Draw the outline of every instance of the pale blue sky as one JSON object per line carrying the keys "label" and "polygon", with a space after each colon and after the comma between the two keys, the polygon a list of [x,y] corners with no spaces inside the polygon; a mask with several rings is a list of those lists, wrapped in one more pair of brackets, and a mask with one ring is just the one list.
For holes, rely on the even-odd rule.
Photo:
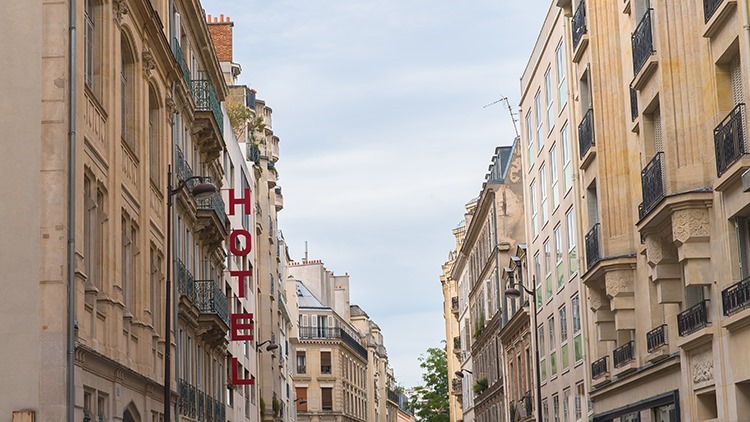
{"label": "pale blue sky", "polygon": [[386,0],[376,1],[354,0],[201,0],[207,14],[229,16],[234,22],[234,60],[243,67],[239,82],[253,86],[273,110],[273,129],[281,141],[278,168],[286,205],[279,219],[293,259],[300,260],[307,240],[311,259],[322,259],[330,271],[351,274],[352,303],[360,305],[383,330],[390,361],[399,383],[409,388],[422,382],[417,357],[445,337],[439,270],[454,242],[451,231],[462,219],[465,203],[478,194],[495,146],[511,144],[515,133],[506,107],[499,105],[482,108],[505,94],[516,109],[520,93],[519,81],[551,0],[508,1]]}

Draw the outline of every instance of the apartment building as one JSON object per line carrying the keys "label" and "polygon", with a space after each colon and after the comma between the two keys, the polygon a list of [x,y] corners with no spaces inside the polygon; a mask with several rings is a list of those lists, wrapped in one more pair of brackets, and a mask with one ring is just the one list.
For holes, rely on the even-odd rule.
{"label": "apartment building", "polygon": [[463,395],[462,384],[461,380],[453,377],[454,374],[461,369],[461,342],[458,320],[459,308],[458,285],[457,281],[451,277],[452,267],[455,261],[456,255],[456,251],[461,247],[456,237],[456,248],[449,253],[447,261],[441,267],[442,272],[440,279],[443,296],[443,315],[445,324],[446,336],[447,372],[452,379],[449,391],[449,413],[450,419],[455,421],[463,418],[463,412],[462,403],[460,399]]}
{"label": "apartment building", "polygon": [[748,48],[748,1],[649,2],[638,0],[619,2],[561,0],[556,2],[572,20],[571,34],[576,123],[580,158],[580,181],[585,207],[579,213],[585,230],[585,264],[580,270],[588,292],[587,306],[594,312],[589,326],[590,388],[594,421],[631,420],[679,421],[684,420],[744,421],[750,413],[749,374],[745,354],[748,338],[747,227],[747,181],[742,177],[748,168],[745,113]]}
{"label": "apartment building", "polygon": [[575,103],[571,78],[570,22],[565,16],[563,10],[551,4],[521,79],[520,119],[523,156],[524,194],[529,217],[526,221],[527,237],[524,253],[527,263],[524,278],[530,288],[535,291],[536,324],[534,330],[536,337],[534,345],[539,356],[538,368],[541,385],[541,401],[534,400],[535,416],[544,420],[580,421],[586,418],[585,358],[584,349],[586,338],[582,324],[581,307],[580,248],[578,247],[580,198],[577,180],[578,159],[575,154],[576,127],[574,117]]}
{"label": "apartment building", "polygon": [[463,367],[455,373],[450,374],[453,383],[462,383],[463,396],[471,396],[473,403],[464,400],[464,420],[474,420],[484,422],[496,421],[505,417],[507,407],[503,374],[502,349],[497,335],[507,320],[506,310],[502,307],[504,292],[500,283],[501,274],[504,270],[499,264],[509,259],[509,253],[524,236],[523,195],[520,147],[517,138],[511,146],[496,148],[478,199],[471,202],[467,207],[466,226],[452,268],[451,278],[459,281],[459,315],[462,298],[466,303],[466,314],[459,329],[461,348],[471,355],[472,369]]}

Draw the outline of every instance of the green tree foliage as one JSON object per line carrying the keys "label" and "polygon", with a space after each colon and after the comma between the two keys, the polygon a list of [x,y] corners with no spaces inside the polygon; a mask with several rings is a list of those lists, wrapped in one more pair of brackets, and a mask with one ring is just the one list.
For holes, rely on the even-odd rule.
{"label": "green tree foliage", "polygon": [[419,422],[449,422],[449,378],[447,372],[447,355],[444,340],[441,348],[430,348],[419,357],[420,366],[423,370],[422,378],[425,385],[415,387],[414,392],[409,401],[409,406]]}

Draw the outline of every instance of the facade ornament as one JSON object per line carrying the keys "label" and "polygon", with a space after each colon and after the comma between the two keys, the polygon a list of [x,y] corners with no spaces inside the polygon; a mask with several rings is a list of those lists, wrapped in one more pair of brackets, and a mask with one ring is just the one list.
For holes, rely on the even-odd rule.
{"label": "facade ornament", "polygon": [[606,293],[608,297],[628,296],[633,294],[633,275],[632,271],[626,270],[607,272],[605,276]]}
{"label": "facade ornament", "polygon": [[113,0],[112,5],[113,12],[113,16],[118,23],[118,24],[122,24],[122,17],[128,13],[128,9],[125,0]]}
{"label": "facade ornament", "polygon": [[148,48],[144,48],[142,55],[142,64],[144,72],[148,78],[150,76],[152,71],[156,68],[156,61],[152,52]]}
{"label": "facade ornament", "polygon": [[686,243],[692,239],[699,238],[709,239],[710,233],[710,222],[707,208],[689,209],[675,211],[672,217],[672,229],[674,241],[680,244]]}
{"label": "facade ornament", "polygon": [[173,121],[174,115],[177,111],[176,103],[173,97],[169,95],[165,97],[164,105],[166,109],[166,116],[170,123]]}
{"label": "facade ornament", "polygon": [[589,302],[591,310],[595,312],[600,309],[605,307],[605,299],[603,294],[599,290],[592,288],[588,288],[589,296]]}
{"label": "facade ornament", "polygon": [[713,375],[714,363],[711,348],[693,356],[692,359],[691,375],[694,383],[701,383],[713,380]]}

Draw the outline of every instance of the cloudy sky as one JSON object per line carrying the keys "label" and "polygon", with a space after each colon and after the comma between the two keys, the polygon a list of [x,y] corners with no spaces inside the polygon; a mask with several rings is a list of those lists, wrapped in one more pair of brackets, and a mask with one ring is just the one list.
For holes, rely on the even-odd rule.
{"label": "cloudy sky", "polygon": [[515,134],[509,113],[503,104],[482,108],[506,95],[516,110],[520,94],[519,81],[551,0],[378,0],[201,0],[207,14],[225,14],[234,21],[234,61],[243,66],[239,83],[251,85],[273,110],[273,130],[281,138],[278,168],[286,205],[279,219],[293,259],[301,260],[307,240],[311,259],[322,259],[330,271],[351,274],[352,303],[359,304],[383,330],[389,357],[399,383],[409,388],[422,382],[417,357],[428,348],[438,346],[445,337],[439,271],[454,243],[451,231],[462,219],[465,203],[477,196],[495,146],[511,144]]}

